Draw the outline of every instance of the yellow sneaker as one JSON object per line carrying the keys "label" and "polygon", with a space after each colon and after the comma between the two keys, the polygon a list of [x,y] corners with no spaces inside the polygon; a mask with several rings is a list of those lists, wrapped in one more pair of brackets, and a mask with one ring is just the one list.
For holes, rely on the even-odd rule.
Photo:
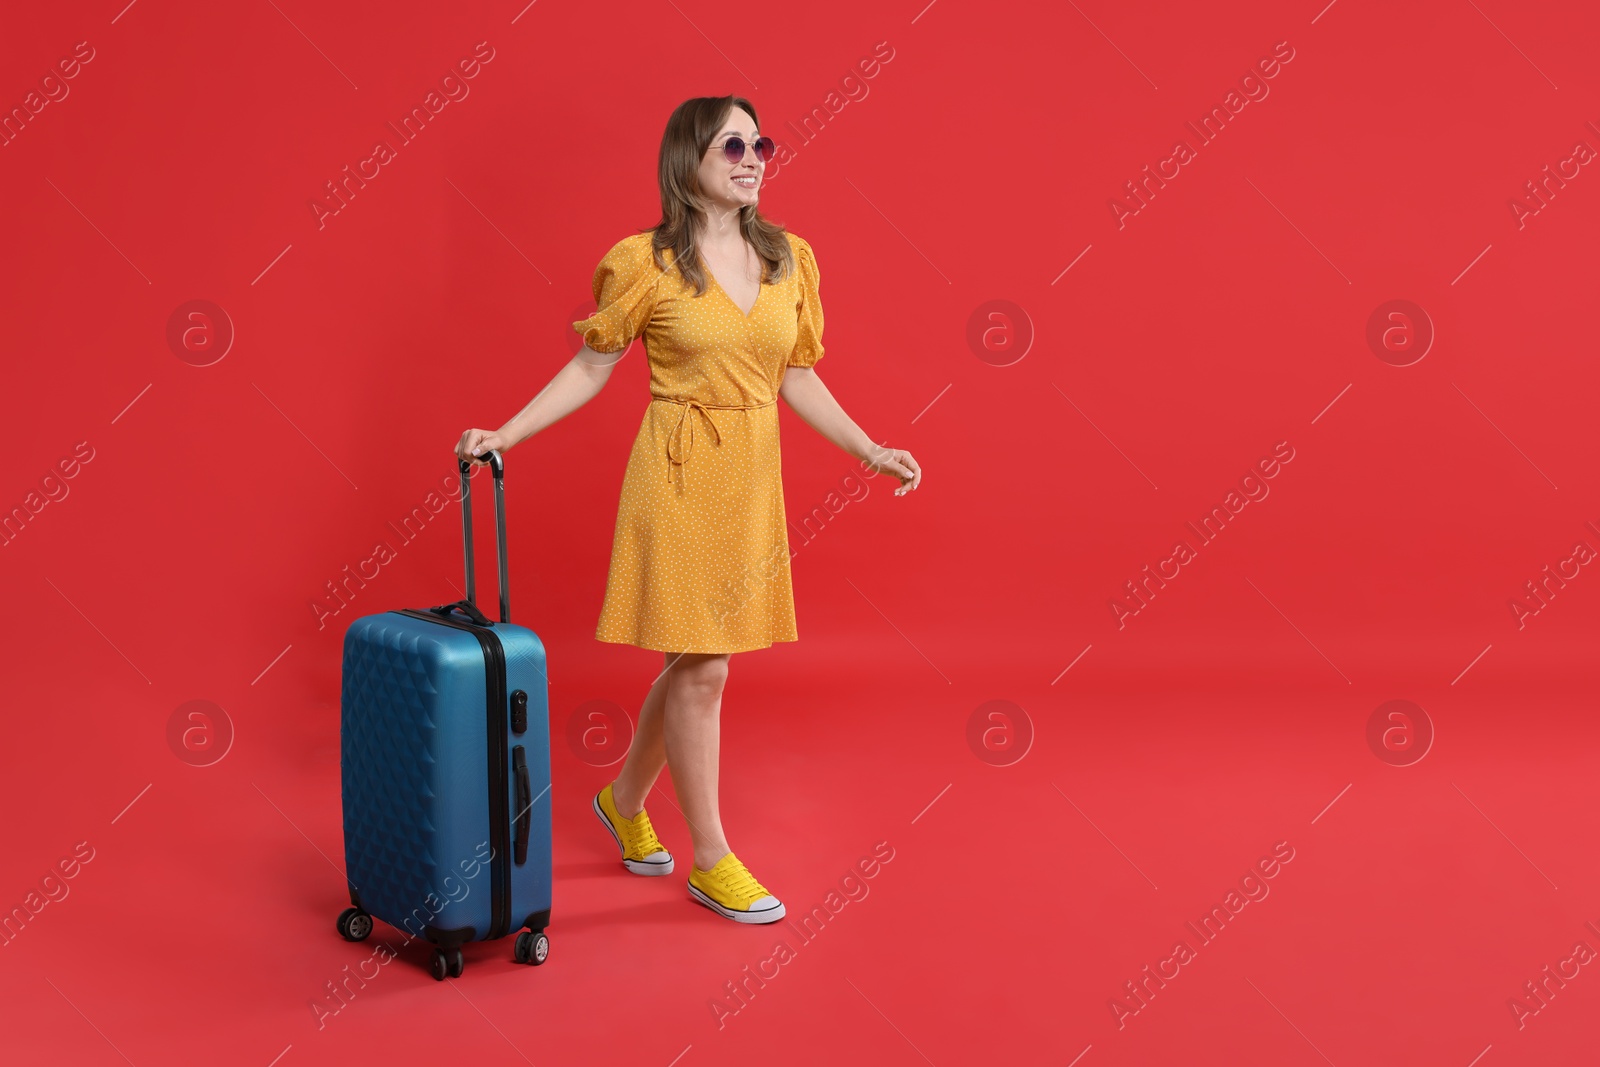
{"label": "yellow sneaker", "polygon": [[631,820],[620,816],[613,800],[612,783],[604,787],[594,798],[592,808],[616,841],[621,852],[623,866],[632,873],[648,876],[670,875],[674,866],[674,859],[657,838],[646,811],[642,810]]}
{"label": "yellow sneaker", "polygon": [[693,866],[688,881],[688,892],[693,899],[725,917],[741,923],[769,923],[783,918],[785,911],[783,904],[763,887],[730,851],[707,872]]}

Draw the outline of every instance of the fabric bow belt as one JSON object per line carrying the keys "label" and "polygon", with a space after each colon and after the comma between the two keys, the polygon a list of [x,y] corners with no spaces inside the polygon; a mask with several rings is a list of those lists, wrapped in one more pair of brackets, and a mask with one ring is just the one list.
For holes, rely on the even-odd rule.
{"label": "fabric bow belt", "polygon": [[[711,410],[753,410],[771,406],[776,402],[776,398],[760,404],[740,405],[728,405],[706,404],[694,399],[668,396],[651,393],[653,399],[680,405],[681,409],[679,417],[668,437],[667,449],[668,467],[668,482],[672,481],[675,466],[681,473],[692,452],[694,437],[694,421],[689,419],[690,409],[697,409],[709,425],[719,446],[721,439],[720,431],[710,413]],[[680,482],[686,486],[686,475],[680,473]]]}

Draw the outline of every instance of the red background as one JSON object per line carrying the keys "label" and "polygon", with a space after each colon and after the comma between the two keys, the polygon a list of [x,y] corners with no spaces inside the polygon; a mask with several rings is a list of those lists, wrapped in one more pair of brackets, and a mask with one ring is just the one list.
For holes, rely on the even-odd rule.
{"label": "red background", "polygon": [[[82,40],[95,55],[0,151],[8,251],[0,304],[7,358],[0,507],[20,507],[80,441],[94,454],[0,550],[7,712],[1,907],[18,907],[79,841],[95,855],[0,951],[0,1006],[9,1061],[77,1063],[670,1062],[1547,1064],[1594,1047],[1600,980],[1584,966],[1520,1024],[1507,1002],[1599,934],[1593,655],[1598,579],[1584,567],[1520,628],[1509,601],[1597,533],[1592,302],[1600,181],[1586,165],[1521,226],[1509,203],[1582,142],[1599,147],[1594,10],[1575,3],[996,5],[834,4],[729,9],[710,3],[207,4],[117,1],[12,11],[0,40],[0,104],[13,108]],[[903,499],[877,478],[793,557],[801,641],[735,657],[724,706],[723,810],[732,845],[798,918],[882,841],[895,855],[812,944],[787,927],[737,928],[688,902],[680,879],[629,880],[586,805],[615,771],[565,741],[578,707],[609,700],[634,715],[661,657],[594,639],[622,470],[647,397],[637,345],[602,396],[507,456],[513,618],[542,634],[551,655],[556,898],[546,967],[513,966],[507,942],[469,946],[466,975],[442,988],[414,942],[331,1017],[310,1005],[371,947],[343,943],[337,677],[343,628],[358,615],[459,597],[460,527],[452,510],[403,547],[389,528],[448,476],[461,430],[501,425],[575,352],[595,262],[616,240],[657,220],[655,155],[667,114],[686,96],[745,94],[792,157],[768,179],[761,207],[816,247],[827,315],[821,376],[869,435],[917,455],[924,485]],[[1108,1004],[1279,841],[1295,850],[1257,901],[1121,1027]],[[481,41],[494,50],[468,88],[322,227],[308,204]],[[1108,603],[1283,440],[1295,458],[1122,629]],[[1121,228],[1108,204],[1283,41],[1294,51],[1267,88]],[[790,517],[823,503],[854,462],[783,412]],[[1374,309],[1399,298],[1421,306],[1437,336],[1420,362],[1391,366],[1365,340]],[[167,343],[168,318],[191,299],[223,308],[236,336],[224,359],[194,367]],[[1366,741],[1373,711],[1397,698],[1420,706],[1436,737],[1421,761],[1397,767]],[[235,734],[223,760],[193,767],[168,743],[168,721],[189,700],[219,704]],[[311,605],[383,538],[397,553],[322,629]],[[783,938],[798,956],[719,1025],[711,1002]],[[1012,301],[1024,357],[969,347],[970,325],[988,300]],[[991,699],[1016,703],[1008,729],[971,748],[968,722]],[[650,805],[668,847],[689,851],[666,776]],[[480,600],[492,603],[493,556],[480,499]],[[882,41],[893,54],[869,79],[847,80]],[[794,126],[829,104],[839,111],[807,139]]]}

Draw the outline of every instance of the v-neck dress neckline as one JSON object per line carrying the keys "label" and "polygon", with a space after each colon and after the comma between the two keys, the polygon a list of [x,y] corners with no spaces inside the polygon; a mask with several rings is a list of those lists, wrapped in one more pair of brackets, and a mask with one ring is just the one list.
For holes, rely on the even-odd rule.
{"label": "v-neck dress neckline", "polygon": [[763,284],[758,284],[758,290],[756,298],[753,302],[749,311],[744,311],[717,279],[714,272],[706,260],[703,252],[700,252],[701,258],[705,266],[706,273],[711,281],[734,308],[740,311],[741,315],[747,320],[751,318],[761,298],[762,291],[767,287]]}

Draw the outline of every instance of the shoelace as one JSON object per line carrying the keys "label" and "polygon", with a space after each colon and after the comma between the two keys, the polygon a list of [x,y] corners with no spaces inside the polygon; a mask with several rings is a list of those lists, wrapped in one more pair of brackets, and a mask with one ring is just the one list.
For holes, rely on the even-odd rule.
{"label": "shoelace", "polygon": [[643,858],[664,848],[655,833],[647,816],[642,809],[632,822],[624,820],[625,833],[629,846],[628,852],[631,858]]}
{"label": "shoelace", "polygon": [[731,868],[721,879],[722,886],[733,899],[741,903],[748,903],[770,894],[739,861],[735,860]]}

